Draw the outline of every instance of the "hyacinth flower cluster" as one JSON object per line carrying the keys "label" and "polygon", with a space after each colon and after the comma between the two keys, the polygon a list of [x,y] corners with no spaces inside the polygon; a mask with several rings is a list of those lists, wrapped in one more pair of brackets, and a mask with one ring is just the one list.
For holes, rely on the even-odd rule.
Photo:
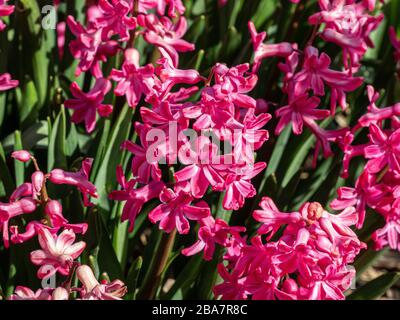
{"label": "hyacinth flower cluster", "polygon": [[[93,159],[88,158],[83,160],[81,168],[78,172],[68,172],[61,169],[54,169],[48,173],[42,172],[38,166],[37,161],[27,150],[14,151],[12,157],[21,162],[33,162],[35,170],[31,177],[31,181],[21,184],[11,195],[8,203],[0,203],[0,210],[1,214],[0,223],[4,246],[17,246],[37,238],[40,248],[30,253],[30,260],[33,265],[38,266],[37,275],[38,279],[48,279],[56,275],[64,276],[65,281],[55,288],[48,287],[34,292],[29,288],[19,285],[8,299],[15,300],[69,300],[70,295],[74,292],[78,294],[81,300],[103,300],[118,299],[124,295],[126,287],[119,279],[109,283],[99,283],[90,267],[86,265],[81,265],[77,260],[87,245],[84,241],[76,241],[77,235],[82,235],[86,233],[88,227],[87,223],[71,223],[64,217],[62,205],[58,200],[49,198],[46,186],[50,183],[57,185],[67,185],[74,186],[81,192],[85,206],[92,206],[89,197],[97,197],[96,187],[88,180]],[[71,287],[71,280],[75,273],[83,287]],[[28,219],[29,215],[34,217],[21,229],[20,222]]]}
{"label": "hyacinth flower cluster", "polygon": [[[249,244],[243,238],[239,254],[228,251],[224,258],[227,262],[226,266],[222,263],[218,266],[219,274],[225,280],[214,288],[215,295],[220,296],[224,299],[246,299],[251,298],[257,300],[339,300],[344,299],[343,292],[351,286],[355,271],[351,266],[355,258],[366,245],[360,241],[350,227],[356,223],[357,217],[355,208],[349,207],[339,214],[334,215],[324,210],[318,202],[306,203],[301,206],[298,212],[280,212],[270,197],[264,197],[260,203],[261,210],[254,210],[253,215],[254,219],[262,223],[257,232],[259,234],[251,239]],[[275,241],[270,241],[281,227],[285,227],[281,236]],[[262,238],[265,234],[267,242]]]}
{"label": "hyacinth flower cluster", "polygon": [[[8,295],[0,294],[10,300],[115,300],[141,298],[175,298],[181,294],[197,298],[205,287],[214,299],[263,300],[342,300],[354,287],[356,276],[355,262],[366,250],[390,248],[400,252],[400,104],[394,102],[385,106],[365,71],[370,52],[376,44],[375,32],[383,27],[384,14],[380,10],[386,1],[364,0],[318,0],[309,6],[303,0],[283,0],[280,9],[295,8],[293,20],[306,13],[305,29],[311,32],[301,39],[289,37],[300,25],[294,20],[288,24],[288,34],[268,27],[271,20],[239,13],[244,1],[207,1],[222,17],[228,12],[233,20],[244,16],[242,35],[233,25],[213,36],[225,37],[222,44],[206,47],[197,28],[213,33],[205,27],[213,19],[205,18],[207,10],[194,21],[190,17],[200,8],[187,0],[86,0],[77,15],[63,14],[55,27],[57,60],[62,74],[47,77],[58,87],[44,98],[49,107],[33,112],[19,123],[22,128],[32,117],[46,115],[49,153],[64,149],[72,160],[83,155],[80,170],[68,170],[68,160],[46,172],[40,169],[36,151],[13,151],[12,158],[35,169],[30,178],[16,187],[0,205],[0,228],[4,251],[29,245],[29,260],[38,280],[58,279],[53,287],[17,285]],[[329,200],[308,191],[294,195],[303,178],[317,171],[327,158],[340,167],[342,180],[327,191]],[[292,134],[297,138],[310,134],[313,140],[302,161],[298,157],[298,180],[287,185],[275,171],[281,165],[284,171],[293,171],[296,164],[285,167],[285,140]],[[4,72],[0,77],[0,91],[15,89],[15,96],[6,100],[30,104],[20,96],[31,85],[29,76],[15,78]],[[82,197],[71,200],[83,208],[82,221],[71,220],[63,208],[69,201],[52,196],[52,190],[66,186]],[[386,34],[392,46],[395,71],[399,77],[400,41],[392,25]],[[8,17],[17,9],[5,0],[0,0],[0,32],[8,28]],[[369,103],[353,118],[355,96],[366,93]],[[236,59],[229,59],[231,44],[244,38],[248,41]],[[366,237],[357,230],[365,230],[370,219],[374,230]],[[55,10],[66,10],[62,1],[54,1]],[[2,144],[0,140],[0,169],[4,168]],[[362,162],[362,171],[352,169],[355,161]],[[93,251],[93,234],[101,240]],[[202,273],[196,281],[194,274],[200,264]],[[72,62],[68,70],[62,70],[69,58]],[[111,268],[113,282],[104,272]],[[189,262],[184,268],[174,261]],[[40,92],[40,83],[32,86]],[[93,224],[94,215],[101,217]],[[57,112],[56,122],[50,122]],[[175,288],[184,282],[185,288]]]}

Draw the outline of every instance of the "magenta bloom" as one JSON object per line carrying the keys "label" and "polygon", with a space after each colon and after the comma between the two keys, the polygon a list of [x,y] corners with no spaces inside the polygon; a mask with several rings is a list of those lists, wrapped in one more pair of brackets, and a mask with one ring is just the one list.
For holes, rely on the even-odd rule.
{"label": "magenta bloom", "polygon": [[139,67],[139,53],[136,49],[132,48],[126,50],[124,54],[125,59],[121,71],[119,70],[113,69],[110,76],[112,80],[117,81],[118,83],[114,91],[117,96],[121,96],[125,95],[129,106],[134,107],[138,104],[142,96],[142,95],[147,96],[153,93],[154,89],[153,88],[156,82],[153,65],[149,64],[143,67]]}
{"label": "magenta bloom", "polygon": [[95,186],[89,181],[89,177],[93,159],[87,158],[83,160],[81,169],[77,172],[68,172],[61,169],[53,169],[50,173],[49,179],[52,183],[59,184],[63,184],[75,186],[79,189],[83,196],[84,204],[86,206],[92,205],[89,199],[89,195],[95,198],[99,197],[98,196]]}
{"label": "magenta bloom", "polygon": [[325,94],[324,86],[325,84],[331,88],[331,111],[332,115],[335,113],[336,105],[338,101],[343,110],[346,108],[346,97],[345,92],[353,91],[359,87],[363,82],[363,78],[359,77],[354,78],[345,72],[336,71],[329,69],[331,62],[331,60],[327,54],[323,53],[319,56],[317,48],[310,46],[305,49],[305,56],[302,70],[293,76],[295,95],[298,96],[304,94],[307,90],[312,89],[315,95],[324,96]]}
{"label": "magenta bloom", "polygon": [[194,149],[193,151],[189,145],[182,146],[179,151],[179,158],[180,162],[187,165],[187,166],[175,173],[174,177],[177,182],[188,181],[189,179],[191,192],[195,198],[202,198],[210,185],[214,188],[222,185],[225,181],[214,167],[217,165],[222,163],[222,159],[218,154],[218,147],[214,144],[210,142],[209,138],[201,136],[196,139]]}
{"label": "magenta bloom", "polygon": [[69,47],[73,57],[80,60],[75,73],[77,77],[81,72],[85,72],[91,70],[93,75],[97,78],[102,77],[102,74],[99,63],[101,61],[106,61],[106,57],[115,55],[118,50],[118,43],[112,40],[103,43],[102,38],[103,28],[96,29],[91,26],[86,30],[79,22],[76,22],[74,17],[68,15],[67,22],[71,32],[78,38],[70,42]]}
{"label": "magenta bloom", "polygon": [[155,181],[161,181],[161,171],[157,162],[158,156],[158,150],[155,151],[154,157],[151,157],[148,153],[149,144],[146,138],[147,134],[151,128],[150,126],[137,122],[135,125],[136,133],[137,131],[142,146],[135,144],[128,140],[123,142],[121,148],[129,151],[133,156],[131,167],[132,174],[137,178],[137,182],[146,184],[150,182],[150,178]]}
{"label": "magenta bloom", "polygon": [[374,47],[373,43],[369,36],[372,31],[377,28],[383,19],[383,15],[375,17],[368,14],[363,3],[352,3],[348,4],[342,0],[336,0],[330,1],[320,0],[319,4],[322,11],[313,15],[309,19],[309,23],[314,24],[320,24],[325,23],[325,27],[320,36],[326,41],[335,43],[341,47],[343,51],[343,59],[345,67],[351,71],[359,69],[359,62],[365,53],[368,47]]}
{"label": "magenta bloom", "polygon": [[0,75],[0,91],[4,91],[7,90],[17,87],[19,83],[18,80],[12,80],[10,74],[6,73]]}
{"label": "magenta bloom", "polygon": [[108,40],[112,35],[117,34],[119,35],[121,41],[125,41],[129,40],[129,30],[136,29],[136,18],[128,16],[132,9],[132,3],[129,3],[124,0],[103,0],[99,0],[98,7],[102,15],[98,17],[93,21],[96,28],[102,29],[102,36],[103,40]]}
{"label": "magenta bloom", "polygon": [[30,257],[33,264],[40,266],[37,275],[39,279],[47,278],[53,275],[57,272],[61,273],[63,275],[68,275],[74,261],[82,252],[86,246],[85,242],[82,241],[75,243],[75,233],[71,230],[65,230],[57,236],[53,236],[47,229],[43,228],[38,233],[39,243],[42,249],[33,251],[31,252]]}
{"label": "magenta bloom", "polygon": [[187,192],[180,188],[176,188],[175,191],[166,187],[160,194],[160,201],[163,202],[149,213],[149,220],[154,224],[160,221],[160,228],[166,232],[169,233],[176,228],[180,234],[187,234],[191,228],[187,219],[194,220],[199,220],[205,218],[210,215],[210,210],[205,202],[200,202],[195,205],[190,203],[195,199]]}
{"label": "magenta bloom", "polygon": [[254,59],[253,72],[257,72],[259,68],[263,59],[276,56],[283,57],[288,57],[293,51],[293,47],[290,43],[286,42],[279,43],[275,44],[264,44],[263,42],[266,37],[266,32],[257,33],[257,31],[252,21],[248,21],[248,27],[250,32],[253,45],[254,53]]}
{"label": "magenta bloom", "polygon": [[[167,13],[171,18],[175,18],[178,12],[181,16],[185,12],[185,8],[182,2],[182,0],[138,0],[138,11],[141,13],[147,13],[147,11],[152,9],[156,9],[157,13],[159,16],[163,16]],[[165,11],[168,6],[168,12]]]}
{"label": "magenta bloom", "polygon": [[243,207],[245,199],[253,197],[256,195],[256,191],[254,187],[251,183],[251,179],[253,178],[263,170],[267,167],[265,162],[258,162],[258,163],[241,166],[234,166],[229,167],[227,173],[225,177],[225,188],[226,192],[223,201],[223,206],[225,210],[237,210],[242,207]]}
{"label": "magenta bloom", "polygon": [[171,59],[175,67],[177,67],[179,63],[179,57],[178,52],[194,51],[194,45],[182,39],[181,39],[186,32],[187,28],[187,23],[185,18],[181,16],[175,25],[169,18],[165,17],[159,18],[153,14],[149,14],[147,15],[138,15],[138,21],[139,25],[145,28],[143,36],[147,42],[163,49],[161,52],[167,54]]}
{"label": "magenta bloom", "polygon": [[118,182],[122,188],[122,190],[115,190],[110,193],[109,196],[110,199],[120,201],[127,201],[125,202],[121,218],[122,222],[123,221],[129,220],[130,224],[129,231],[133,230],[135,221],[137,216],[140,212],[144,204],[149,201],[155,198],[159,197],[160,193],[165,187],[164,183],[160,181],[153,181],[146,185],[140,188],[136,188],[137,181],[134,179],[127,181],[123,173],[122,167],[118,165],[117,170],[117,174],[116,172]]}
{"label": "magenta bloom", "polygon": [[217,243],[218,244],[224,247],[228,247],[232,242],[230,236],[234,238],[240,237],[238,233],[243,232],[247,229],[244,227],[231,227],[223,220],[218,218],[214,219],[211,215],[200,220],[199,221],[200,227],[198,231],[198,240],[191,246],[182,250],[182,254],[188,256],[194,255],[201,251],[204,251],[204,260],[212,260],[215,249]]}
{"label": "magenta bloom", "polygon": [[289,101],[289,105],[279,108],[276,112],[276,116],[280,119],[278,124],[275,130],[275,134],[278,135],[282,132],[285,127],[290,123],[292,124],[293,132],[297,135],[301,134],[303,130],[303,124],[310,125],[308,124],[314,123],[315,120],[320,120],[325,118],[329,116],[329,110],[318,110],[317,108],[320,103],[320,99],[316,97],[309,97],[306,95],[302,95],[297,97],[293,97],[293,99]]}
{"label": "magenta bloom", "polygon": [[[8,0],[0,0],[0,17],[8,16],[12,14],[14,12],[15,6],[11,5],[7,5]],[[6,26],[2,20],[0,20],[0,31],[3,31],[6,27]]]}
{"label": "magenta bloom", "polygon": [[84,93],[79,87],[77,83],[73,82],[70,87],[71,92],[75,99],[70,99],[65,101],[65,107],[74,110],[71,120],[76,123],[85,122],[85,127],[87,132],[90,133],[95,129],[96,121],[96,115],[98,112],[100,116],[105,117],[109,116],[112,111],[112,105],[102,103],[107,92],[111,89],[111,85],[110,81],[103,78],[99,78],[92,89],[88,93]]}
{"label": "magenta bloom", "polygon": [[400,129],[399,129],[392,133],[389,136],[385,133],[375,124],[371,124],[369,128],[370,132],[369,137],[372,143],[364,148],[365,156],[369,160],[366,166],[366,170],[371,173],[376,173],[380,171],[387,165],[388,165],[390,169],[400,174],[400,166],[399,162],[400,154]]}

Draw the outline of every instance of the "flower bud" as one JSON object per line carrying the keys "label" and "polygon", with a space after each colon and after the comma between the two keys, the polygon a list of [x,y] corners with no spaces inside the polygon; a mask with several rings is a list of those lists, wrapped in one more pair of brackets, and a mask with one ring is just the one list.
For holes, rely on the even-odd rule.
{"label": "flower bud", "polygon": [[28,151],[24,150],[20,150],[18,151],[14,151],[11,155],[11,157],[15,158],[17,160],[22,162],[26,162],[30,160],[31,159],[31,155]]}

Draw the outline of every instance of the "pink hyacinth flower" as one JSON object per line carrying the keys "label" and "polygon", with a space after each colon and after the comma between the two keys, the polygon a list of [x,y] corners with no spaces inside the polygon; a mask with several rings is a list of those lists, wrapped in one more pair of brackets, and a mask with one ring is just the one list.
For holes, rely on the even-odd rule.
{"label": "pink hyacinth flower", "polygon": [[191,194],[196,198],[202,198],[210,185],[214,188],[223,184],[224,180],[215,168],[215,165],[221,164],[221,159],[218,155],[218,146],[210,142],[209,138],[201,136],[196,139],[194,146],[194,150],[192,150],[188,144],[181,147],[179,151],[179,159],[182,163],[188,165],[174,174],[176,182],[190,181]]}
{"label": "pink hyacinth flower", "polygon": [[389,136],[375,124],[373,124],[369,127],[370,131],[369,137],[372,143],[364,148],[365,156],[369,160],[366,166],[366,170],[371,173],[376,173],[382,170],[387,164],[390,169],[400,174],[400,128],[394,132]]}
{"label": "pink hyacinth flower", "polygon": [[120,201],[126,201],[123,210],[121,218],[122,222],[123,221],[129,220],[130,224],[129,231],[131,232],[134,228],[135,221],[137,216],[140,212],[144,204],[149,201],[155,198],[159,197],[160,193],[165,187],[164,183],[160,181],[152,181],[148,184],[140,188],[136,188],[137,181],[133,179],[128,181],[127,182],[121,166],[118,166],[116,174],[118,182],[122,188],[122,190],[115,190],[109,193],[109,198],[113,200]]}
{"label": "pink hyacinth flower", "polygon": [[154,92],[153,88],[156,82],[153,65],[149,64],[140,68],[139,61],[139,52],[133,48],[125,50],[124,57],[125,59],[121,70],[112,69],[110,78],[118,83],[114,91],[117,96],[121,96],[125,95],[129,106],[134,108],[139,102],[142,96],[147,96]]}
{"label": "pink hyacinth flower", "polygon": [[279,43],[275,44],[264,44],[263,42],[266,37],[266,32],[257,33],[257,31],[253,22],[249,20],[248,27],[250,32],[253,45],[254,53],[254,59],[253,72],[257,72],[261,63],[263,59],[276,56],[283,57],[288,57],[294,51],[293,47],[290,43],[286,42]]}
{"label": "pink hyacinth flower", "polygon": [[61,273],[63,275],[68,275],[75,259],[82,253],[85,248],[86,244],[82,241],[75,243],[76,234],[71,230],[65,230],[57,236],[53,236],[48,230],[43,228],[38,233],[38,237],[39,243],[42,249],[33,251],[31,252],[30,257],[33,264],[40,266],[37,273],[39,279],[47,278],[53,275],[57,272]]}
{"label": "pink hyacinth flower", "polygon": [[253,197],[256,195],[256,191],[254,187],[251,183],[251,180],[263,170],[267,167],[265,162],[259,162],[252,165],[247,165],[235,167],[235,166],[228,168],[227,174],[225,177],[225,188],[226,192],[223,201],[223,208],[226,210],[237,210],[243,207],[245,199]]}
{"label": "pink hyacinth flower", "polygon": [[214,219],[211,215],[205,218],[204,218],[199,221],[200,225],[198,232],[198,240],[191,246],[182,250],[182,254],[188,256],[194,255],[201,251],[204,251],[204,259],[208,261],[212,259],[215,250],[216,244],[226,247],[230,244],[229,233],[233,237],[237,237],[240,232],[244,232],[246,230],[245,227],[231,227],[223,220],[218,218]]}
{"label": "pink hyacinth flower", "polygon": [[[14,12],[15,6],[13,5],[7,5],[8,0],[0,0],[0,17],[8,16],[12,14]],[[0,20],[0,31],[3,31],[6,27],[6,26],[2,20]]]}
{"label": "pink hyacinth flower", "polygon": [[3,91],[11,89],[16,87],[19,85],[19,81],[17,80],[13,80],[11,79],[11,75],[7,73],[5,73],[0,75],[0,91]]}
{"label": "pink hyacinth flower", "polygon": [[194,220],[199,220],[205,218],[210,215],[210,210],[205,202],[200,202],[196,204],[191,204],[194,199],[189,193],[182,189],[176,190],[165,188],[160,195],[160,201],[163,202],[149,213],[149,220],[154,224],[160,221],[160,228],[166,232],[169,233],[176,228],[180,234],[188,234],[190,227],[187,219]]}
{"label": "pink hyacinth flower", "polygon": [[111,89],[111,85],[110,81],[103,78],[99,78],[92,89],[88,93],[84,93],[79,87],[77,83],[73,82],[70,87],[71,92],[75,99],[70,99],[65,101],[65,107],[74,110],[71,120],[76,123],[85,122],[85,127],[87,132],[90,133],[95,129],[96,121],[96,115],[98,112],[100,116],[105,117],[109,116],[112,111],[112,105],[108,104],[102,104],[105,94]]}
{"label": "pink hyacinth flower", "polygon": [[187,23],[185,17],[181,16],[178,21],[174,24],[171,20],[166,17],[159,18],[153,14],[145,15],[138,15],[138,21],[139,25],[145,28],[143,38],[149,43],[164,49],[164,51],[171,59],[175,67],[177,67],[179,63],[179,57],[178,52],[183,52],[192,51],[195,49],[194,45],[182,39],[181,39],[187,30]]}
{"label": "pink hyacinth flower", "polygon": [[[185,11],[185,7],[182,2],[182,0],[138,0],[138,12],[147,14],[148,10],[156,9],[158,15],[163,16],[167,13],[171,18],[175,18],[179,12],[182,16]],[[168,6],[168,12],[165,11]]]}
{"label": "pink hyacinth flower", "polygon": [[76,269],[76,274],[83,287],[81,291],[82,300],[120,300],[127,293],[127,288],[121,280],[115,280],[110,283],[100,284],[94,275],[93,271],[89,266],[85,265],[81,265]]}
{"label": "pink hyacinth flower", "polygon": [[26,162],[30,160],[31,159],[31,155],[28,151],[24,150],[20,150],[18,151],[14,151],[11,155],[11,157],[15,158],[17,160],[22,162]]}
{"label": "pink hyacinth flower", "polygon": [[276,112],[276,116],[280,119],[278,124],[275,130],[275,134],[279,135],[290,122],[292,125],[293,132],[297,135],[301,134],[303,130],[303,126],[304,122],[307,125],[312,123],[316,120],[324,119],[329,116],[329,110],[318,110],[317,108],[320,102],[320,99],[316,97],[309,97],[305,95],[293,97],[290,102],[289,100],[289,105],[279,108]]}
{"label": "pink hyacinth flower", "polygon": [[98,197],[97,191],[95,186],[89,181],[89,177],[93,159],[87,157],[82,163],[81,169],[77,172],[68,172],[61,169],[53,169],[50,173],[49,179],[52,183],[57,184],[63,184],[75,186],[79,189],[83,196],[84,204],[85,206],[89,206],[93,204],[89,200],[89,196],[96,198]]}
{"label": "pink hyacinth flower", "polygon": [[96,28],[102,29],[102,36],[103,40],[108,40],[112,35],[117,34],[119,35],[121,41],[125,41],[129,40],[129,30],[136,29],[136,18],[128,16],[132,9],[132,4],[127,2],[124,0],[111,0],[111,2],[108,0],[99,0],[98,7],[102,15],[93,20],[93,22]]}
{"label": "pink hyacinth flower", "polygon": [[28,198],[23,198],[14,202],[8,203],[0,203],[0,229],[2,232],[4,245],[7,249],[9,245],[9,223],[10,219],[14,218],[21,215],[31,213],[35,211],[37,206],[35,201],[31,198],[27,197]]}
{"label": "pink hyacinth flower", "polygon": [[334,115],[337,102],[341,105],[342,109],[346,109],[346,99],[345,92],[353,91],[359,87],[363,82],[363,78],[359,77],[353,77],[346,73],[329,69],[331,62],[331,60],[327,54],[323,53],[319,56],[316,48],[310,46],[305,49],[305,54],[303,68],[300,72],[296,73],[293,78],[295,95],[298,96],[305,93],[307,90],[312,89],[315,95],[321,96],[325,96],[324,84],[328,85],[331,89],[331,114]]}

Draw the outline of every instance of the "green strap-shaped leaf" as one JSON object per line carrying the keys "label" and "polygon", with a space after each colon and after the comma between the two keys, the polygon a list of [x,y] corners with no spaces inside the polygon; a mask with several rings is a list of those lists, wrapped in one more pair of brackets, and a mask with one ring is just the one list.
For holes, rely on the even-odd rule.
{"label": "green strap-shaped leaf", "polygon": [[122,158],[122,153],[120,150],[121,143],[128,138],[131,125],[131,121],[133,113],[133,109],[126,104],[125,105],[118,116],[117,120],[114,125],[107,143],[106,150],[103,157],[97,157],[94,162],[100,162],[100,164],[94,164],[99,168],[95,177],[94,180],[96,186],[99,194],[98,203],[98,207],[102,210],[102,214],[108,219],[110,212],[110,206],[108,198],[108,193],[116,187],[116,168]]}
{"label": "green strap-shaped leaf", "polygon": [[346,298],[352,300],[376,300],[383,296],[385,292],[395,284],[400,278],[400,272],[389,272],[369,282],[356,290]]}
{"label": "green strap-shaped leaf", "polygon": [[49,171],[56,167],[59,168],[67,168],[66,147],[66,126],[65,111],[63,106],[61,109],[54,122],[52,126],[51,132],[49,137],[48,156],[48,171]]}
{"label": "green strap-shaped leaf", "polygon": [[143,263],[143,259],[140,255],[132,264],[128,272],[126,283],[128,288],[128,296],[129,294],[132,300],[135,298],[138,279],[142,266]]}

